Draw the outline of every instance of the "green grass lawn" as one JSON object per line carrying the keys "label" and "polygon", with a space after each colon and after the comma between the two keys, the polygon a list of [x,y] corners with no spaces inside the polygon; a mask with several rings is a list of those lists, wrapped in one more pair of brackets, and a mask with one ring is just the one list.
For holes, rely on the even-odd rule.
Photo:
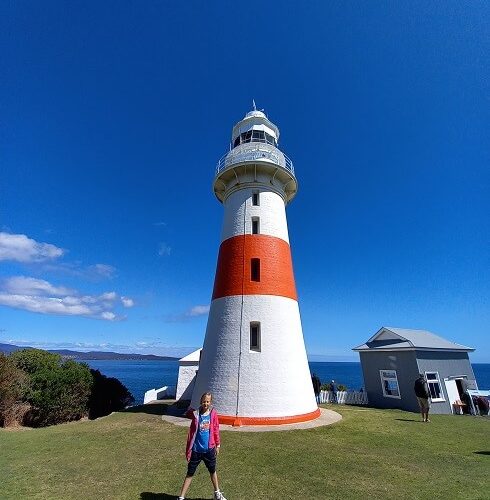
{"label": "green grass lawn", "polygon": [[[490,420],[485,417],[431,415],[432,423],[424,424],[418,421],[418,415],[401,411],[368,409],[348,406],[334,406],[344,418],[339,423],[315,429],[264,433],[221,432],[222,446],[218,469],[222,489],[229,500],[326,498],[447,499],[490,499]],[[140,407],[140,411],[119,413],[94,421],[78,422],[34,430],[0,430],[0,499],[118,499],[151,500],[176,498],[186,471],[184,452],[187,429],[167,423],[157,414],[165,405]],[[212,498],[212,489],[207,472],[201,463],[188,495],[189,499]]]}

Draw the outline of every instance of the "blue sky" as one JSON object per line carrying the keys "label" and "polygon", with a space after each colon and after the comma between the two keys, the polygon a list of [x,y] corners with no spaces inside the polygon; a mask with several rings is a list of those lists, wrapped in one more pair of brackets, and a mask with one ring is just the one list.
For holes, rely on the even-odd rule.
{"label": "blue sky", "polygon": [[288,209],[288,222],[306,346],[311,359],[357,360],[350,348],[363,342],[383,326],[426,329],[454,341],[475,347],[473,361],[490,362],[490,263],[489,184],[490,11],[484,3],[434,2],[276,2],[242,4],[238,10],[223,2],[3,2],[0,6],[0,114],[0,341],[55,348],[97,349],[179,355],[201,346],[204,335],[220,237],[222,208],[210,190],[216,162],[227,149],[232,126],[251,108],[252,98],[281,129],[280,147],[293,159],[299,183],[299,193]]}

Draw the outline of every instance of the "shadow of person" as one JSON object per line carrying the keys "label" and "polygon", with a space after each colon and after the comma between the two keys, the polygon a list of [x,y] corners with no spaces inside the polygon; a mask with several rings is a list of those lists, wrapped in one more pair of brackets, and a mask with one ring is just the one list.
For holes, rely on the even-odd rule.
{"label": "shadow of person", "polygon": [[407,419],[397,418],[394,420],[406,422],[419,423],[425,423],[421,421],[423,420],[417,419]]}
{"label": "shadow of person", "polygon": [[[142,492],[140,495],[140,500],[176,500],[179,496],[175,494],[171,495],[164,493],[163,493]],[[206,499],[199,497],[200,498],[186,497],[186,500],[206,500]]]}
{"label": "shadow of person", "polygon": [[490,451],[475,451],[474,454],[485,455],[489,455],[490,457]]}

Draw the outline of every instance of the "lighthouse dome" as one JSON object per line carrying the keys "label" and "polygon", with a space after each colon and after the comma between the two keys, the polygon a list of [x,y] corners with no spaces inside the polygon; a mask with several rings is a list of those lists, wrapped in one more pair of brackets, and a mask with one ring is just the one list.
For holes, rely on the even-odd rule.
{"label": "lighthouse dome", "polygon": [[254,109],[246,114],[245,117],[234,126],[232,131],[231,148],[235,148],[241,144],[253,142],[259,142],[268,144],[277,147],[279,136],[279,128],[269,120],[263,111],[259,111]]}

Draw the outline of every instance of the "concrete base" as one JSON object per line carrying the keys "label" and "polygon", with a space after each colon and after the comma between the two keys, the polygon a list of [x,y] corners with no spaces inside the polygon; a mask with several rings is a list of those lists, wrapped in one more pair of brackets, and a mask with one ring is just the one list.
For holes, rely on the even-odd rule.
{"label": "concrete base", "polygon": [[[220,431],[245,432],[265,432],[284,431],[302,429],[308,429],[330,425],[339,421],[343,418],[341,415],[333,411],[320,408],[321,414],[317,419],[303,422],[289,424],[271,425],[243,426],[237,427],[230,425],[220,424]],[[162,420],[179,426],[189,427],[190,423],[189,419],[179,415],[165,414],[167,415],[162,415]]]}

